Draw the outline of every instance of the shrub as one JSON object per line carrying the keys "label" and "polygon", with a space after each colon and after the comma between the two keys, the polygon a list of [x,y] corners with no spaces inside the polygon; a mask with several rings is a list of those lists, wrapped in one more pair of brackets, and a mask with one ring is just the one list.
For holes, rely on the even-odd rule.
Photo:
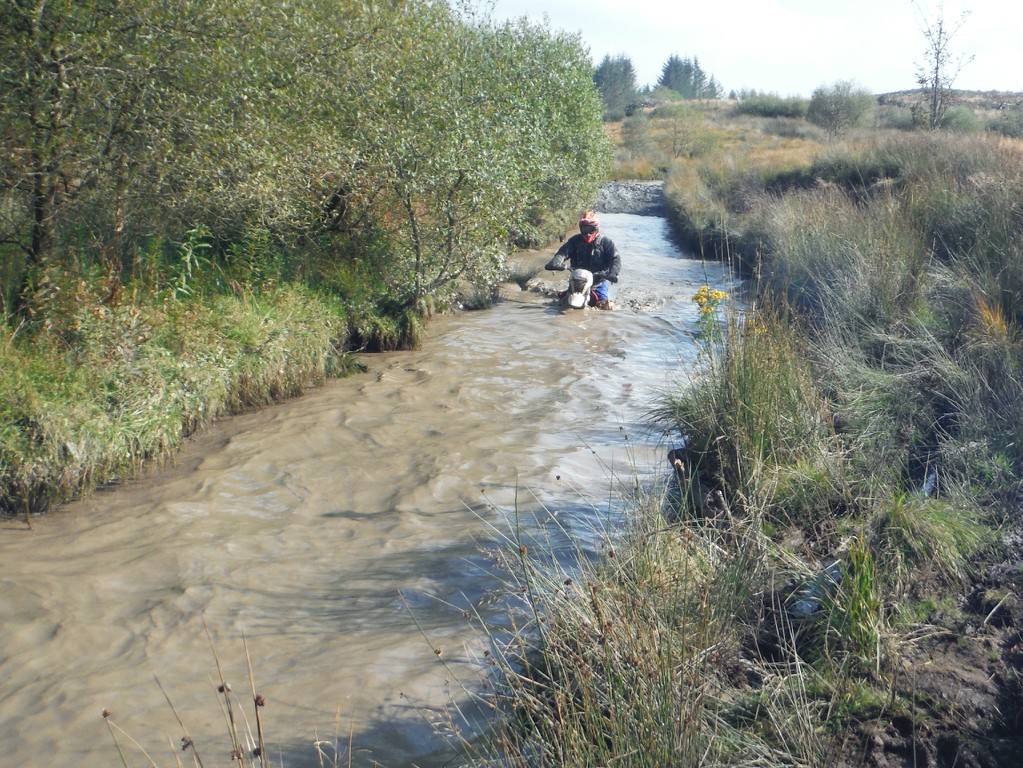
{"label": "shrub", "polygon": [[812,94],[807,111],[807,120],[825,129],[830,137],[842,136],[851,128],[864,122],[873,112],[876,106],[876,98],[868,91],[855,85],[852,81],[839,81],[830,86],[820,85]]}
{"label": "shrub", "polygon": [[988,123],[988,130],[1012,138],[1023,138],[1023,107],[1018,106],[1011,109],[1006,109]]}
{"label": "shrub", "polygon": [[903,131],[912,131],[916,129],[913,112],[909,107],[905,107],[894,105],[884,105],[877,110],[877,127],[881,129],[887,129]]}
{"label": "shrub", "polygon": [[735,110],[737,114],[776,118],[806,118],[809,103],[806,99],[795,97],[782,97],[775,94],[757,94],[742,99],[737,103]]}
{"label": "shrub", "polygon": [[982,121],[973,110],[966,106],[952,106],[942,117],[939,123],[939,128],[955,133],[976,133],[983,129]]}

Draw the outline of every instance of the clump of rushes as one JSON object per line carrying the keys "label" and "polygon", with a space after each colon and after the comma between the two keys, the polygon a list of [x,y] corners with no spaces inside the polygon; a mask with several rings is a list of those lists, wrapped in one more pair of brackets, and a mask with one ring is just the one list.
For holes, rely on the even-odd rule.
{"label": "clump of rushes", "polygon": [[804,347],[781,317],[772,317],[765,311],[741,325],[734,318],[694,383],[665,398],[653,414],[657,421],[671,425],[686,440],[685,462],[708,488],[719,488],[727,501],[748,503],[764,511],[768,523],[779,526],[797,524],[816,512],[820,503],[842,504],[842,456],[836,452],[828,404],[817,390]]}
{"label": "clump of rushes", "polygon": [[[494,631],[482,661],[489,672],[485,702],[504,716],[497,720],[497,730],[463,744],[474,765],[590,766],[623,763],[636,766],[828,764],[830,743],[819,727],[818,713],[840,700],[836,682],[816,680],[812,668],[795,658],[784,664],[749,652],[762,611],[762,593],[771,576],[771,541],[764,536],[758,511],[749,507],[724,510],[727,526],[691,519],[666,527],[659,494],[634,507],[626,532],[606,536],[603,559],[551,558],[549,543],[510,535],[507,540],[509,591],[518,596],[509,623]],[[571,569],[559,564],[573,559]]]}

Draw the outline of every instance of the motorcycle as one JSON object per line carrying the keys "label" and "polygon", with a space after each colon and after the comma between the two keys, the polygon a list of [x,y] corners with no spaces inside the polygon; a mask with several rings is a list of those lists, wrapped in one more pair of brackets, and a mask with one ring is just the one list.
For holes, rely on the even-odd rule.
{"label": "motorcycle", "polygon": [[597,293],[594,289],[594,285],[606,280],[613,282],[618,282],[616,278],[600,273],[594,273],[586,269],[579,268],[571,270],[567,289],[558,293],[558,304],[565,309],[585,309],[589,307],[605,310],[615,309],[610,299],[600,299]]}
{"label": "motorcycle", "polygon": [[591,291],[593,284],[593,273],[585,269],[573,269],[570,274],[568,288],[560,297],[562,306],[566,308],[579,309],[584,309],[589,305],[591,298]]}

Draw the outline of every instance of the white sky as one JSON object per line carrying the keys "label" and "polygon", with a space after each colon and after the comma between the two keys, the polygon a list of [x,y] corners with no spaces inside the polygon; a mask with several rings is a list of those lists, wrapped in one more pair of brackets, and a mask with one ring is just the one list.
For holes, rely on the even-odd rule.
{"label": "white sky", "polygon": [[[672,54],[698,59],[703,70],[717,79],[726,92],[748,88],[780,94],[809,96],[816,87],[848,79],[875,93],[915,89],[917,65],[926,61],[927,43],[923,33],[923,19],[935,20],[941,0],[811,0],[493,0],[493,17],[497,20],[526,16],[539,23],[546,17],[553,28],[579,33],[595,64],[608,55],[626,54],[633,63],[639,86],[655,84],[664,63]],[[973,57],[961,70],[953,87],[974,90],[1023,91],[1023,4],[1017,0],[944,0],[945,22],[955,25],[965,10],[970,14],[951,43],[955,57]]]}

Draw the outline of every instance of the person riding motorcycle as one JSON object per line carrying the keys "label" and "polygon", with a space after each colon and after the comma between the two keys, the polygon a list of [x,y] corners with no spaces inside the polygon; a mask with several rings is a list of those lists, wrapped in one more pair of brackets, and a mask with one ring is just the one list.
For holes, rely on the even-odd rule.
{"label": "person riding motorcycle", "polygon": [[593,273],[593,285],[589,305],[604,309],[611,309],[610,292],[610,283],[617,283],[621,265],[621,257],[614,242],[600,232],[600,220],[594,211],[585,211],[579,221],[579,233],[569,238],[558,250],[553,257],[545,266],[546,270],[557,271],[569,269],[565,262],[569,261],[572,269],[586,269]]}

